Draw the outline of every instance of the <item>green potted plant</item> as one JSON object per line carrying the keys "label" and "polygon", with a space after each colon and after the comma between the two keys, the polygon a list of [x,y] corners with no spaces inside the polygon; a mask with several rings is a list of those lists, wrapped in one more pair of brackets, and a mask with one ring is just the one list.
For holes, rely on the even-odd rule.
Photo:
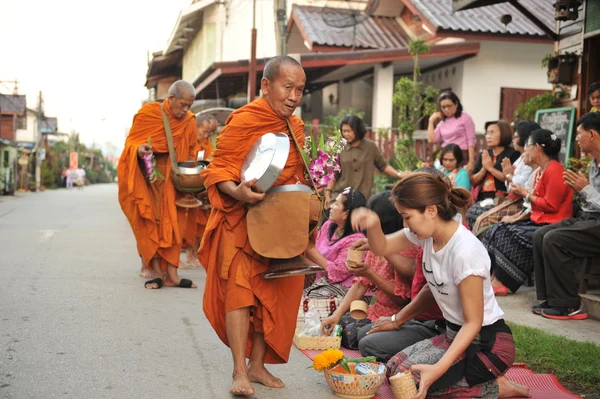
{"label": "green potted plant", "polygon": [[578,55],[574,52],[565,52],[561,54],[557,53],[549,53],[544,56],[541,62],[542,68],[547,68],[547,79],[548,83],[553,83],[568,84],[572,83],[573,76],[578,58]]}

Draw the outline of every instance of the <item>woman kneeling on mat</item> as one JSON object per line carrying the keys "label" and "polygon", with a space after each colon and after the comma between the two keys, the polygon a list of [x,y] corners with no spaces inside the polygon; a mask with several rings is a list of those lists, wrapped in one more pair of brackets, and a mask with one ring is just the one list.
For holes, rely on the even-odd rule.
{"label": "woman kneeling on mat", "polygon": [[[512,332],[503,319],[503,313],[496,300],[490,282],[490,260],[487,252],[479,240],[463,226],[457,209],[466,205],[472,198],[466,189],[453,187],[442,178],[426,173],[412,173],[398,182],[392,192],[395,207],[403,217],[405,228],[397,233],[384,236],[377,214],[365,208],[355,210],[352,216],[352,225],[355,230],[366,230],[370,248],[373,253],[383,255],[400,252],[415,246],[423,246],[423,259],[422,266],[427,283],[416,297],[403,311],[410,309],[413,318],[429,308],[434,300],[439,305],[447,322],[447,333],[414,344],[391,358],[388,364],[388,377],[409,369],[419,387],[416,398],[423,399],[428,395],[449,398],[504,398],[530,395],[527,388],[507,380],[503,375],[513,364],[515,353]],[[391,319],[380,321],[375,325],[390,323],[398,327],[395,314]]]}

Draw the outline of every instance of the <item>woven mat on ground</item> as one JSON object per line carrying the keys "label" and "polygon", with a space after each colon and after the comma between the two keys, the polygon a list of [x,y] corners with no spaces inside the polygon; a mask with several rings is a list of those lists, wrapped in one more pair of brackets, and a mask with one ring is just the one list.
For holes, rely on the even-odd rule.
{"label": "woven mat on ground", "polygon": [[[554,375],[550,374],[535,374],[532,370],[528,369],[524,363],[514,364],[506,373],[506,377],[510,380],[529,387],[532,399],[565,399],[582,398],[569,392],[560,384],[560,383]],[[374,399],[394,399],[390,386],[387,380],[379,389]],[[356,350],[349,350],[341,347],[342,351],[347,358],[357,358],[361,357],[360,352]],[[316,355],[323,351],[317,350],[301,350],[309,359],[313,360]]]}

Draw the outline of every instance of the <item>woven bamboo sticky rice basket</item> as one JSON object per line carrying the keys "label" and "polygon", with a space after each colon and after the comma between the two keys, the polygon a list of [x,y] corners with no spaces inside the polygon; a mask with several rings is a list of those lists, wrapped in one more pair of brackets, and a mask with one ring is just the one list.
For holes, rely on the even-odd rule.
{"label": "woven bamboo sticky rice basket", "polygon": [[299,349],[306,350],[318,350],[335,349],[339,349],[341,345],[341,336],[299,336],[300,329],[296,329],[294,337],[294,343]]}
{"label": "woven bamboo sticky rice basket", "polygon": [[402,373],[399,373],[389,378],[391,389],[393,394],[396,399],[409,399],[415,396],[417,393],[415,382],[409,370],[407,370]]}
{"label": "woven bamboo sticky rice basket", "polygon": [[[336,396],[354,399],[365,399],[372,398],[386,379],[385,372],[378,374],[369,374],[365,375],[349,374],[344,371],[340,371],[341,367],[339,365],[331,369],[324,371],[326,381]],[[348,363],[352,370],[354,370],[355,363]],[[372,363],[378,367],[380,363]]]}

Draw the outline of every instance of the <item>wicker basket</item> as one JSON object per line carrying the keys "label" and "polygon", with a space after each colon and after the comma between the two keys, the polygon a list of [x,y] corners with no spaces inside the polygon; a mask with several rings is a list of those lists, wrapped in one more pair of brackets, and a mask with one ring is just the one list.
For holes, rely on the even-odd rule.
{"label": "wicker basket", "polygon": [[[373,397],[384,382],[386,377],[384,372],[380,374],[370,374],[366,375],[350,374],[346,373],[339,365],[331,369],[324,371],[326,381],[336,396],[355,399],[367,399]],[[355,363],[348,363],[352,370],[354,370]],[[378,367],[380,363],[375,363]]]}
{"label": "wicker basket", "polygon": [[311,336],[299,336],[300,329],[296,329],[294,337],[294,343],[299,349],[306,350],[318,350],[335,349],[339,349],[341,345],[341,336],[317,336],[319,337]]}
{"label": "wicker basket", "polygon": [[413,397],[417,394],[416,386],[414,380],[410,371],[406,370],[405,372],[397,374],[389,378],[393,395],[397,399],[409,399]]}

